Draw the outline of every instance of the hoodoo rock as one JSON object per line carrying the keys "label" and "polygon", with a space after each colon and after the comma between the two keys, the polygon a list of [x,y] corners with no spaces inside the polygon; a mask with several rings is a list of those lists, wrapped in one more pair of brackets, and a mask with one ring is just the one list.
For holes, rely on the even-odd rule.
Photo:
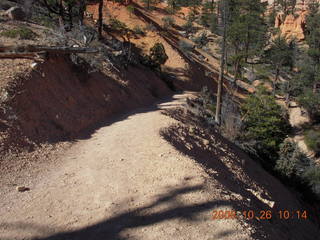
{"label": "hoodoo rock", "polygon": [[[286,16],[284,12],[279,13],[276,17],[275,22],[275,27],[280,29],[281,33],[287,37],[288,38],[294,38],[299,41],[301,41],[305,39],[305,35],[306,17],[308,13],[308,6],[311,1],[312,0],[297,0],[295,7],[295,14],[291,14],[287,15]],[[270,6],[270,7],[274,6],[274,0],[269,0],[268,2]]]}
{"label": "hoodoo rock", "polygon": [[295,38],[299,41],[304,40],[305,38],[305,31],[306,21],[307,11],[303,11],[299,14],[298,18],[291,14],[285,17],[283,13],[279,14],[276,18],[275,27],[280,29],[281,33],[287,37],[288,38]]}

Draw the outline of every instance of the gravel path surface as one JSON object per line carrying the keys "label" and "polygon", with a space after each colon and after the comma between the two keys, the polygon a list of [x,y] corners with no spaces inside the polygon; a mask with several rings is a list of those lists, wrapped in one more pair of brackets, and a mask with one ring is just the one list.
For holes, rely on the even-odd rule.
{"label": "gravel path surface", "polygon": [[15,188],[10,192],[0,197],[0,239],[6,240],[19,239],[100,239],[138,239],[142,240],[153,239],[207,239],[251,239],[250,234],[238,220],[211,220],[212,212],[215,208],[230,207],[228,202],[219,197],[219,193],[203,168],[191,158],[179,152],[159,135],[159,130],[169,126],[176,121],[160,113],[161,109],[181,106],[188,94],[176,95],[170,101],[133,113],[99,129],[94,133],[86,138],[75,142],[72,147],[61,155],[61,160],[47,171],[29,183],[30,191],[18,192]]}

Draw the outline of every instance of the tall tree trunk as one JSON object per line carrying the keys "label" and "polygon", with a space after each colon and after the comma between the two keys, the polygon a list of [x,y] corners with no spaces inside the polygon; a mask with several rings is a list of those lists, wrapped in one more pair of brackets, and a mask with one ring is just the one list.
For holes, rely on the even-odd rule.
{"label": "tall tree trunk", "polygon": [[229,0],[224,0],[223,15],[223,32],[222,51],[222,55],[220,61],[220,69],[218,82],[217,97],[216,107],[215,120],[216,124],[219,125],[221,124],[221,115],[222,95],[222,90],[224,75],[225,56],[226,52],[226,42],[227,22],[227,9],[228,5],[227,1]]}
{"label": "tall tree trunk", "polygon": [[228,52],[226,47],[225,54],[225,69],[227,75],[228,73]]}
{"label": "tall tree trunk", "polygon": [[248,56],[250,41],[250,36],[249,25],[248,25],[246,37],[245,50],[245,61],[247,64],[248,60]]}
{"label": "tall tree trunk", "polygon": [[70,31],[73,27],[73,12],[72,5],[70,4],[68,4],[68,14],[70,27]]}
{"label": "tall tree trunk", "polygon": [[99,6],[98,13],[99,11],[98,24],[98,33],[99,39],[102,39],[102,33],[103,17],[103,0],[100,0],[99,2]]}
{"label": "tall tree trunk", "polygon": [[273,84],[273,96],[275,96],[276,90],[276,84],[277,84],[280,73],[280,69],[277,65],[276,69],[276,73],[275,78]]}
{"label": "tall tree trunk", "polygon": [[80,26],[83,26],[84,16],[84,14],[86,6],[85,0],[80,0],[79,5],[79,22]]}
{"label": "tall tree trunk", "polygon": [[59,0],[59,22],[60,28],[62,32],[65,32],[64,15],[64,11],[63,0]]}

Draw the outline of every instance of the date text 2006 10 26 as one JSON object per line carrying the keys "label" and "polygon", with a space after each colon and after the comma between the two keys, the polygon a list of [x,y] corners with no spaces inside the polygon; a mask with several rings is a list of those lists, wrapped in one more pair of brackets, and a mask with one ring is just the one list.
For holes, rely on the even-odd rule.
{"label": "date text 2006 10 26", "polygon": [[308,214],[306,210],[296,210],[292,211],[286,210],[281,210],[274,212],[270,210],[263,210],[259,211],[249,210],[240,211],[230,210],[213,210],[212,213],[212,218],[213,220],[232,219],[236,219],[240,217],[241,216],[246,219],[250,220],[254,219],[263,220],[269,220],[276,217],[276,218],[281,219],[287,220],[290,219],[300,219],[304,220],[308,219]]}

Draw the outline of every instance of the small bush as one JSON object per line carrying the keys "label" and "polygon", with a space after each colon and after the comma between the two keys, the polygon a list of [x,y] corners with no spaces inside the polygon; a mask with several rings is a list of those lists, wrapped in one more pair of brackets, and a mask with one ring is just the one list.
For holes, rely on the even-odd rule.
{"label": "small bush", "polygon": [[36,35],[33,31],[28,28],[24,27],[18,27],[20,28],[9,30],[5,30],[0,33],[0,36],[11,38],[15,38],[19,37],[20,39],[27,40],[31,40],[35,38],[36,36]]}
{"label": "small bush", "polygon": [[116,18],[111,18],[110,21],[110,28],[113,30],[118,31],[122,31],[128,29],[127,25],[119,20],[115,19]]}
{"label": "small bush", "polygon": [[193,39],[193,40],[197,45],[197,46],[201,48],[207,44],[208,42],[208,38],[205,32],[203,32],[198,36]]}
{"label": "small bush", "polygon": [[139,25],[135,25],[137,26],[134,26],[133,30],[135,34],[144,35],[145,35],[145,32]]}
{"label": "small bush", "polygon": [[162,65],[167,61],[168,57],[165,51],[165,49],[162,43],[156,43],[150,50],[150,54],[142,57],[142,64],[143,64],[153,69],[160,70],[161,70],[161,65]]}
{"label": "small bush", "polygon": [[181,40],[180,42],[179,40],[179,47],[182,51],[186,53],[192,51],[194,49],[194,45],[190,43],[186,42],[188,41]]}
{"label": "small bush", "polygon": [[127,10],[130,14],[131,17],[132,13],[136,12],[135,11],[135,9],[132,5],[128,5],[130,6],[127,6]]}
{"label": "small bush", "polygon": [[286,140],[280,145],[279,158],[276,162],[275,170],[280,173],[280,175],[286,178],[290,179],[299,178],[310,164],[310,160],[305,154],[301,152],[296,143],[293,142],[289,140]]}
{"label": "small bush", "polygon": [[183,25],[182,26],[183,30],[187,32],[188,33],[192,33],[194,31],[193,26],[193,25],[192,21],[189,21],[189,20]]}
{"label": "small bush", "polygon": [[165,49],[162,43],[156,43],[150,50],[150,56],[151,60],[160,65],[164,64],[168,59],[168,57],[165,51]]}
{"label": "small bush", "polygon": [[312,189],[315,194],[319,197],[320,197],[320,167],[316,167],[312,166],[305,171],[304,176],[305,180],[308,182]]}
{"label": "small bush", "polygon": [[307,110],[310,115],[311,119],[315,122],[318,122],[320,118],[320,93],[313,93],[313,90],[311,89],[305,89],[302,94],[298,97],[298,101],[301,105],[303,107]]}
{"label": "small bush", "polygon": [[318,130],[310,130],[305,133],[305,142],[308,147],[309,148],[314,151],[318,154],[320,153],[320,131]]}
{"label": "small bush", "polygon": [[145,31],[147,31],[156,32],[157,30],[157,29],[153,24],[149,24],[145,27]]}
{"label": "small bush", "polygon": [[174,18],[170,17],[172,16],[167,16],[163,18],[162,19],[162,20],[164,23],[163,27],[166,29],[168,29],[168,28],[173,26],[175,22]]}

